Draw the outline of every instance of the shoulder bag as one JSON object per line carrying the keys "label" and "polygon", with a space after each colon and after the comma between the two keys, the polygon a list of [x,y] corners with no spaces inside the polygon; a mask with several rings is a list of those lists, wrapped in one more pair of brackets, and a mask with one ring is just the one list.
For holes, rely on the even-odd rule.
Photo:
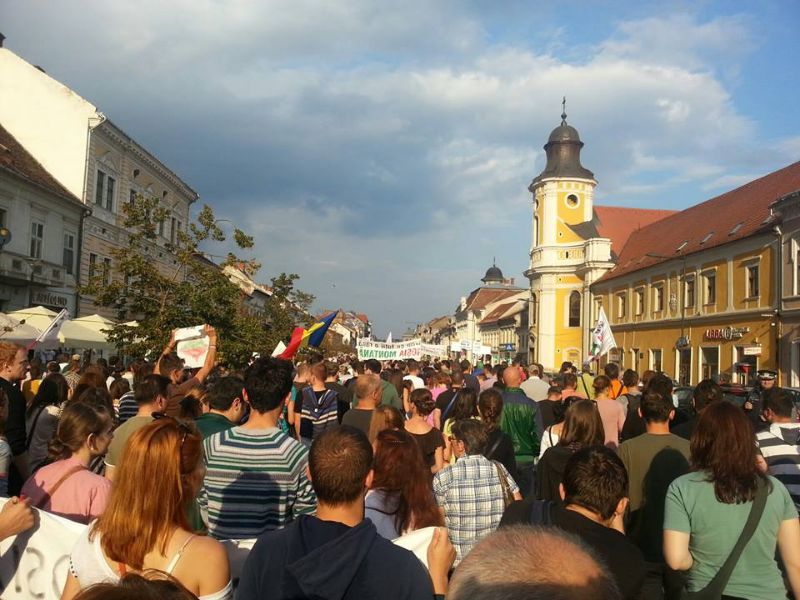
{"label": "shoulder bag", "polygon": [[492,461],[495,467],[498,476],[500,480],[501,487],[503,495],[504,507],[508,507],[514,500],[513,494],[510,489],[508,482],[500,465],[497,461]]}
{"label": "shoulder bag", "polygon": [[728,582],[744,549],[754,533],[761,519],[769,493],[769,483],[759,477],[756,495],[747,520],[743,530],[733,549],[723,565],[713,578],[703,589],[694,592],[684,591],[681,600],[720,600]]}
{"label": "shoulder bag", "polygon": [[39,501],[34,504],[34,507],[41,509],[50,501],[52,497],[65,481],[78,472],[85,470],[85,467],[81,465],[77,465],[66,471],[50,490],[45,493]]}

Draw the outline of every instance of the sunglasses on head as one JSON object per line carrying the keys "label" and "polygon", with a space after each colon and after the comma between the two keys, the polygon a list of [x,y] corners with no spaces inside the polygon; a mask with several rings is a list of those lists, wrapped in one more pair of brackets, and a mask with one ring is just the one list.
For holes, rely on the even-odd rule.
{"label": "sunglasses on head", "polygon": [[179,430],[183,432],[180,447],[181,451],[186,439],[188,434],[193,433],[193,430],[185,423],[173,417],[162,412],[153,412],[152,416],[154,420],[167,419],[171,420],[173,422],[178,426]]}

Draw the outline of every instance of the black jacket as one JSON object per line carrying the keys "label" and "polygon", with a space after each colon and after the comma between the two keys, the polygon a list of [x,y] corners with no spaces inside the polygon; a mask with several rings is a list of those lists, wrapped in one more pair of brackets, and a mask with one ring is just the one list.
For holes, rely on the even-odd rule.
{"label": "black jacket", "polygon": [[303,515],[283,529],[267,533],[260,537],[245,562],[236,595],[236,600],[262,600],[281,599],[348,600],[379,598],[383,600],[428,599],[434,597],[431,581],[426,569],[414,554],[379,536],[373,523],[368,518],[353,528],[338,522],[323,521],[313,516]]}

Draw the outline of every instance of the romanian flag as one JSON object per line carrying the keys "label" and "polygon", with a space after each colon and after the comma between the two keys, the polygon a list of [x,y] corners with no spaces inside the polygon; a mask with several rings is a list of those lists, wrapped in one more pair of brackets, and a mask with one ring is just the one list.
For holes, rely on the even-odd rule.
{"label": "romanian flag", "polygon": [[291,360],[300,348],[304,346],[319,347],[329,327],[339,311],[335,311],[324,317],[321,321],[314,324],[307,329],[300,327],[296,327],[293,332],[289,343],[279,358],[287,360]]}

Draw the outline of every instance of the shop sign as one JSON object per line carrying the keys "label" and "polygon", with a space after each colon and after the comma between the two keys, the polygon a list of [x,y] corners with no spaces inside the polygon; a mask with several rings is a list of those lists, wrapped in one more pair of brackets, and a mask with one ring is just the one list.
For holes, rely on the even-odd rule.
{"label": "shop sign", "polygon": [[762,346],[746,346],[742,348],[743,355],[748,356],[760,356],[762,353]]}
{"label": "shop sign", "polygon": [[705,339],[710,340],[722,340],[727,341],[741,339],[745,334],[749,333],[750,329],[749,327],[724,327],[726,328],[712,329],[706,329],[704,335]]}
{"label": "shop sign", "polygon": [[64,295],[48,291],[36,290],[32,292],[31,300],[33,305],[42,305],[63,308],[67,308],[70,299]]}
{"label": "shop sign", "polygon": [[499,350],[502,352],[513,352],[517,349],[514,343],[505,343],[499,345]]}

